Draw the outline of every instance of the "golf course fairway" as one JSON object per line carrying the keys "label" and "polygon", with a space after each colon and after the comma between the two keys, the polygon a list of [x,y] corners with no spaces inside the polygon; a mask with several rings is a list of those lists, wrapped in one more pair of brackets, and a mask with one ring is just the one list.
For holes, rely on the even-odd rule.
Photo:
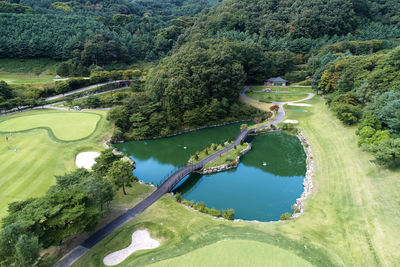
{"label": "golf course fairway", "polygon": [[[222,240],[248,240],[260,242],[287,251],[287,255],[300,257],[315,266],[396,266],[400,261],[400,255],[397,250],[400,245],[400,213],[398,209],[399,171],[388,170],[371,163],[372,156],[357,146],[356,128],[343,125],[327,107],[323,99],[318,96],[304,103],[313,105],[305,107],[286,107],[286,119],[298,120],[300,128],[308,140],[312,148],[315,165],[313,180],[313,193],[306,201],[305,213],[296,219],[272,223],[265,223],[221,220],[192,210],[176,202],[171,194],[165,195],[144,212],[108,236],[85,254],[72,266],[103,266],[102,259],[111,252],[128,246],[131,242],[130,237],[135,230],[145,228],[149,230],[154,238],[160,241],[160,248],[134,253],[123,262],[123,266],[145,266],[153,263],[183,265],[188,262],[185,257],[189,257],[191,266],[204,266],[204,260],[200,255]],[[231,250],[220,249],[218,258],[209,259],[208,264],[218,266],[230,261],[230,257],[237,257]],[[247,258],[247,250],[239,251],[232,247],[239,257]],[[274,253],[270,259],[279,261],[282,254]]]}
{"label": "golf course fairway", "polygon": [[[8,116],[0,117],[0,130],[0,219],[7,214],[7,205],[11,202],[39,196],[44,194],[55,181],[54,175],[60,175],[75,168],[75,156],[81,151],[101,151],[103,142],[107,138],[103,135],[108,131],[109,124],[105,119],[106,111],[84,112],[76,112],[45,110],[36,110]],[[56,137],[52,136],[53,130]],[[63,140],[71,140],[66,142]]]}
{"label": "golf course fairway", "polygon": [[78,140],[89,136],[96,129],[96,125],[101,117],[94,113],[60,111],[62,112],[53,112],[49,113],[45,112],[32,115],[27,114],[29,113],[23,113],[19,116],[8,119],[4,117],[0,118],[0,132],[15,132],[28,130],[38,128],[49,128],[57,139],[67,141]]}

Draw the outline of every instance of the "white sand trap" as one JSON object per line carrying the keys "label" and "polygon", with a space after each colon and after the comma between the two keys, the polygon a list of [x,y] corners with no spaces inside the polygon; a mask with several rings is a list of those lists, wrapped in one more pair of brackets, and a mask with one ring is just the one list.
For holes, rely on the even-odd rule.
{"label": "white sand trap", "polygon": [[288,103],[288,105],[293,106],[313,106],[311,104],[299,103]]}
{"label": "white sand trap", "polygon": [[282,122],[286,123],[297,124],[298,122],[298,120],[285,120]]}
{"label": "white sand trap", "polygon": [[157,248],[160,244],[157,240],[151,238],[148,230],[136,230],[132,235],[132,242],[128,247],[118,251],[109,254],[103,259],[103,263],[108,266],[113,266],[118,264],[122,262],[129,256],[136,251],[140,250],[151,249]]}
{"label": "white sand trap", "polygon": [[80,168],[90,169],[95,163],[95,158],[96,158],[101,154],[97,152],[80,152],[76,157],[75,165]]}

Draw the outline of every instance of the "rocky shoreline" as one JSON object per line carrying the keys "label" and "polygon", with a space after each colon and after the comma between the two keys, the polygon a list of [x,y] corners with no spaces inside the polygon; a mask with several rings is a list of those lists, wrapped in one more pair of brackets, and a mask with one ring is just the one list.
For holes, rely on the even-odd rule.
{"label": "rocky shoreline", "polygon": [[219,166],[212,167],[204,169],[204,168],[198,171],[197,172],[201,174],[210,174],[220,172],[237,167],[240,161],[240,157],[241,156],[247,153],[251,150],[251,146],[249,143],[248,146],[244,149],[241,152],[240,150],[240,155],[239,157],[238,155],[234,161],[228,164],[224,164]]}
{"label": "rocky shoreline", "polygon": [[297,135],[302,144],[307,157],[306,159],[307,169],[304,181],[303,182],[304,191],[300,197],[300,198],[296,199],[296,203],[294,205],[297,210],[292,216],[292,218],[296,218],[300,216],[300,215],[304,213],[305,206],[304,202],[307,197],[312,193],[313,184],[312,183],[312,179],[314,175],[314,162],[311,147],[303,133],[300,130]]}

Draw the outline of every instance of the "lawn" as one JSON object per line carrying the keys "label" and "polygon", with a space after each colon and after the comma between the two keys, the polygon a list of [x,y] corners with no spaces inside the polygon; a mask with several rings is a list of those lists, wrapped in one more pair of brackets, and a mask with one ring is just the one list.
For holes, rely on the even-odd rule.
{"label": "lawn", "polygon": [[[212,145],[206,148],[199,152],[198,153],[198,159],[195,159],[194,156],[192,156],[187,163],[196,164],[213,154],[223,149],[228,146],[233,141],[225,141],[223,147],[221,144],[212,144]],[[213,147],[215,145],[215,149],[214,151]],[[206,150],[208,151],[206,154]]]}
{"label": "lawn", "polygon": [[236,159],[237,155],[237,153],[247,148],[249,144],[248,143],[244,143],[241,145],[237,146],[237,148],[236,149],[232,149],[224,153],[220,156],[206,164],[204,167],[205,169],[208,168],[224,165],[223,164],[231,163]]}
{"label": "lawn", "polygon": [[218,242],[193,251],[185,255],[156,263],[157,264],[150,265],[156,267],[167,266],[181,267],[192,266],[194,262],[198,266],[211,266],[229,267],[232,266],[272,266],[277,267],[296,266],[300,267],[305,266],[313,266],[301,258],[283,249],[260,242],[256,241],[242,240],[224,240],[219,242]]}
{"label": "lawn", "polygon": [[[82,151],[99,151],[103,150],[102,144],[106,138],[105,133],[109,131],[109,125],[105,118],[106,113],[102,111],[78,113],[50,110],[37,110],[1,117],[0,125],[1,129],[7,129],[7,132],[0,133],[0,211],[0,218],[6,215],[7,204],[11,202],[41,195],[45,193],[50,185],[54,183],[54,175],[61,175],[75,167],[75,156]],[[39,126],[37,121],[42,121],[44,127],[50,127],[50,131],[45,128],[39,128],[15,133],[15,129],[26,129]],[[12,136],[10,136],[8,127],[3,128],[3,124],[16,127],[12,130]],[[85,128],[86,122],[90,131],[83,132],[80,128]],[[78,141],[61,141],[57,138],[68,140],[81,139]],[[51,134],[54,129],[56,139]],[[10,140],[6,144],[6,136]],[[60,116],[57,122],[56,116]],[[72,118],[67,115],[73,114]],[[64,124],[69,126],[65,129]],[[71,121],[76,122],[75,126]]]}
{"label": "lawn", "polygon": [[299,100],[303,99],[308,96],[307,95],[306,93],[292,92],[261,92],[254,91],[250,92],[247,92],[246,95],[252,98],[265,101],[274,102],[286,102]]}
{"label": "lawn", "polygon": [[[127,247],[130,243],[131,234],[137,229],[148,228],[153,236],[162,242],[158,249],[137,252],[130,256],[122,265],[127,266],[142,266],[158,262],[163,266],[172,263],[177,266],[186,264],[187,257],[190,261],[190,266],[203,266],[204,260],[203,254],[215,249],[218,253],[218,257],[211,254],[207,266],[218,266],[231,263],[230,258],[239,256],[245,258],[252,253],[245,250],[238,251],[232,244],[232,249],[222,249],[216,242],[227,239],[258,241],[274,247],[276,253],[271,253],[270,261],[280,261],[283,254],[289,267],[289,262],[303,263],[318,266],[398,266],[400,262],[400,219],[399,200],[400,172],[380,168],[370,162],[372,156],[357,147],[357,138],[354,127],[345,127],[328,109],[323,99],[316,97],[308,101],[313,107],[292,107],[306,112],[287,111],[287,119],[295,119],[300,121],[299,126],[311,144],[315,163],[314,192],[306,201],[306,212],[297,219],[275,223],[264,223],[220,220],[194,211],[175,202],[171,195],[166,195],[136,218],[111,234],[85,254],[74,266],[103,266],[102,260],[108,253]],[[257,252],[257,259],[264,257]],[[257,251],[256,245],[250,245]]]}
{"label": "lawn", "polygon": [[0,132],[5,133],[23,131],[40,127],[47,128],[51,131],[51,135],[53,135],[58,139],[64,141],[71,141],[85,138],[92,134],[96,128],[97,123],[101,118],[101,116],[97,114],[88,112],[69,112],[42,112],[33,115],[29,113],[23,113],[19,116],[15,116],[11,118],[5,117],[0,117]]}
{"label": "lawn", "polygon": [[246,97],[240,96],[240,102],[247,104],[264,111],[270,111],[270,107],[274,105],[271,103],[265,103],[261,102],[251,99],[250,99]]}
{"label": "lawn", "polygon": [[53,60],[47,59],[0,59],[0,80],[3,80],[10,84],[35,83],[53,83],[56,73],[55,71],[58,64],[58,62]]}
{"label": "lawn", "polygon": [[[269,86],[268,89],[269,87],[272,91],[285,92],[310,92],[312,91],[311,86],[301,86],[293,84],[294,85],[286,86]],[[254,86],[250,86],[250,90],[251,89],[254,91],[260,91],[268,87],[267,86],[261,85],[256,85]]]}

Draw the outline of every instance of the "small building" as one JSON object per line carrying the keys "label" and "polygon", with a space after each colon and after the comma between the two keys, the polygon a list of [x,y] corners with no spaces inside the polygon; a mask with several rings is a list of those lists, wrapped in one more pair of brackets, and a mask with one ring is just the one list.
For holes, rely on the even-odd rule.
{"label": "small building", "polygon": [[264,85],[267,86],[287,86],[288,81],[285,80],[280,77],[274,77],[276,78],[271,78],[267,80],[265,80]]}

